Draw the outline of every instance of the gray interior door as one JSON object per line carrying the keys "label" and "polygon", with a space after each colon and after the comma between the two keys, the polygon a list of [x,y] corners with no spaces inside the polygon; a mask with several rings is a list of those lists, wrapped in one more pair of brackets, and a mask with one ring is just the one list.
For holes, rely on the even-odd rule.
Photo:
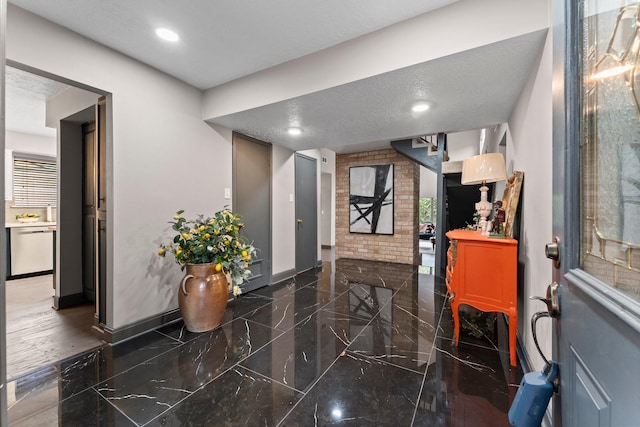
{"label": "gray interior door", "polygon": [[251,266],[253,276],[248,285],[243,286],[243,293],[270,284],[272,271],[271,242],[271,169],[272,149],[271,145],[239,134],[234,133],[233,138],[233,210],[243,216],[245,226],[242,230],[242,234],[248,238],[259,251]]}
{"label": "gray interior door", "polygon": [[599,79],[596,74],[637,59],[629,50],[640,41],[635,18],[639,10],[637,1],[621,9],[614,9],[597,0],[565,1],[558,0],[554,12],[556,19],[554,37],[554,74],[565,77],[564,90],[554,90],[553,189],[553,232],[559,239],[559,265],[555,268],[554,280],[559,283],[560,316],[554,323],[554,358],[560,362],[560,391],[554,402],[553,426],[640,426],[640,305],[640,139],[639,76],[636,70]]}
{"label": "gray interior door", "polygon": [[317,172],[316,159],[295,153],[295,183],[296,237],[296,272],[300,272],[308,270],[316,266],[318,255],[318,246],[317,242],[318,236],[317,213]]}
{"label": "gray interior door", "polygon": [[83,294],[86,299],[95,303],[96,297],[96,278],[97,268],[96,264],[97,248],[97,195],[96,191],[97,149],[97,138],[96,121],[82,125],[83,139],[83,222],[82,243],[83,247],[82,252],[82,272]]}

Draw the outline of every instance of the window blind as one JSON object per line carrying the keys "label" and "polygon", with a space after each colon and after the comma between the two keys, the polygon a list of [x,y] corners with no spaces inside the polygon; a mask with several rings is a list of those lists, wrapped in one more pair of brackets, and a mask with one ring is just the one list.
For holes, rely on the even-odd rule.
{"label": "window blind", "polygon": [[39,158],[23,156],[14,153],[13,168],[13,190],[14,206],[23,207],[46,207],[48,204],[55,208],[57,197],[57,166],[55,158]]}

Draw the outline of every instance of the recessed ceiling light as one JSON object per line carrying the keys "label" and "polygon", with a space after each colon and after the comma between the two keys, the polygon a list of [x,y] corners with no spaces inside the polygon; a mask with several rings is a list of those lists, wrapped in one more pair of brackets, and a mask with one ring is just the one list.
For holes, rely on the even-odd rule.
{"label": "recessed ceiling light", "polygon": [[429,105],[425,102],[418,102],[414,104],[413,103],[412,110],[414,112],[423,112],[428,110],[429,109]]}
{"label": "recessed ceiling light", "polygon": [[165,28],[157,28],[155,32],[158,37],[164,40],[172,42],[175,42],[179,40],[179,37],[177,33],[169,29]]}
{"label": "recessed ceiling light", "polygon": [[303,130],[297,127],[289,127],[286,131],[290,134],[289,135],[297,136],[301,134]]}

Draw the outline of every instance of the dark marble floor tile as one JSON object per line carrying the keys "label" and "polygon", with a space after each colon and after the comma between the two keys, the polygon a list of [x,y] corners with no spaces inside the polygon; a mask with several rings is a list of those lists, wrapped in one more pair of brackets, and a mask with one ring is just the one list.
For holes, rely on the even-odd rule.
{"label": "dark marble floor tile", "polygon": [[322,273],[316,273],[315,270],[295,275],[295,276],[281,281],[270,286],[254,291],[261,295],[265,295],[270,296],[270,292],[276,290],[280,292],[289,293],[302,288],[318,280]]}
{"label": "dark marble floor tile", "polygon": [[105,347],[99,352],[100,356],[106,363],[101,380],[121,372],[162,353],[170,350],[180,345],[181,343],[156,331],[152,331],[123,342],[110,346]]}
{"label": "dark marble floor tile", "polygon": [[119,427],[136,426],[136,424],[129,419],[103,398],[92,389],[90,389],[63,401],[56,405],[37,413],[33,413],[30,417],[15,421],[10,421],[10,425],[16,427],[50,426],[54,425],[65,426],[82,426]]}
{"label": "dark marble floor tile", "polygon": [[248,312],[265,305],[271,303],[272,299],[271,297],[255,294],[255,291],[244,294],[242,294],[238,297],[228,302],[225,314],[222,320],[223,324],[243,316]]}
{"label": "dark marble floor tile", "polygon": [[28,375],[20,377],[7,383],[8,395],[8,416],[10,422],[26,417],[30,414],[39,412],[46,408],[56,407],[60,401],[88,389],[98,381],[99,357],[97,352],[91,352],[54,365],[45,367]]}
{"label": "dark marble floor tile", "polygon": [[296,389],[305,392],[311,384],[315,382],[346,348],[349,343],[366,327],[367,322],[321,310],[309,317],[292,329],[288,331],[242,362],[243,366]]}
{"label": "dark marble floor tile", "polygon": [[440,314],[432,311],[421,310],[417,307],[407,308],[394,304],[387,304],[381,308],[380,312],[375,316],[366,329],[349,347],[351,351],[423,373],[426,369],[436,336],[436,329]]}
{"label": "dark marble floor tile", "polygon": [[306,277],[295,276],[295,277],[286,280],[273,285],[262,288],[252,292],[258,295],[265,296],[275,300],[295,292],[312,284],[318,279],[314,277],[313,279]]}
{"label": "dark marble floor tile", "polygon": [[347,291],[339,295],[328,304],[324,309],[337,313],[364,320],[370,320],[374,318],[383,306],[389,303],[393,298],[395,292],[393,289],[380,287],[357,283],[350,283]]}
{"label": "dark marble floor tile", "polygon": [[43,368],[26,376],[21,377],[13,381],[9,385],[13,391],[13,397],[9,403],[8,408],[9,418],[20,417],[25,413],[38,411],[48,407],[57,407],[59,402],[85,390],[90,387],[153,357],[177,347],[179,342],[154,331],[113,346],[105,346],[99,349],[81,354],[77,356]]}
{"label": "dark marble floor tile", "polygon": [[198,337],[202,333],[196,333],[188,331],[182,319],[177,321],[170,324],[157,329],[158,332],[168,336],[182,343],[187,342]]}
{"label": "dark marble floor tile", "polygon": [[[461,306],[460,309],[460,333],[459,342],[475,346],[483,347],[508,353],[509,352],[508,339],[508,327],[502,314],[498,313],[482,313],[471,307]],[[448,303],[442,310],[442,318],[439,325],[438,336],[453,341],[454,333],[453,315]],[[468,314],[465,314],[465,309]]]}
{"label": "dark marble floor tile", "polygon": [[242,319],[238,319],[212,331],[205,333],[173,350],[164,353],[102,383],[95,387],[106,399],[137,423],[144,424],[185,398],[264,345],[280,333],[253,322]]}
{"label": "dark marble floor tile", "polygon": [[276,426],[303,394],[297,391],[241,367],[237,367],[230,370],[192,395],[152,421],[148,426],[216,426],[220,425],[237,426]]}
{"label": "dark marble floor tile", "polygon": [[468,425],[472,421],[475,427],[492,427],[509,426],[507,414],[523,374],[519,368],[509,368],[508,358],[502,352],[461,343],[458,347],[452,347],[448,341],[438,340],[438,345],[434,350],[434,354],[425,377],[425,382],[417,408],[414,425]]}
{"label": "dark marble floor tile", "polygon": [[336,280],[343,282],[356,283],[360,283],[387,288],[398,289],[402,286],[409,280],[413,280],[417,273],[417,266],[384,262],[349,259],[342,258],[335,261],[335,270]]}
{"label": "dark marble floor tile", "polygon": [[334,272],[328,271],[322,273],[318,280],[308,285],[309,288],[314,288],[326,292],[330,292],[337,295],[341,294],[349,290],[349,282],[345,280],[345,281],[336,280],[336,276]]}
{"label": "dark marble floor tile", "polygon": [[333,365],[284,420],[282,426],[342,425],[351,426],[410,426],[414,412],[415,405],[420,391],[423,375],[374,360],[347,353]]}
{"label": "dark marble floor tile", "polygon": [[275,300],[270,304],[259,308],[250,312],[246,313],[244,317],[272,328],[285,331],[291,328],[330,302],[334,298],[331,294],[313,289],[302,288],[297,291],[281,297]]}

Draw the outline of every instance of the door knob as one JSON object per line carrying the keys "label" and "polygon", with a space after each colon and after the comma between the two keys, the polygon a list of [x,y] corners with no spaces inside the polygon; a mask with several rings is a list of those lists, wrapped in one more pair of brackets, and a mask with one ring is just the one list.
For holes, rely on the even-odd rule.
{"label": "door knob", "polygon": [[554,266],[559,269],[560,263],[560,250],[559,246],[560,240],[556,235],[551,243],[546,244],[545,249],[545,256],[550,259],[554,260]]}
{"label": "door knob", "polygon": [[560,316],[559,297],[559,286],[557,282],[552,282],[547,288],[546,293],[546,297],[534,296],[529,297],[530,300],[537,300],[541,301],[546,304],[548,313],[550,317],[556,318]]}
{"label": "door knob", "polygon": [[297,218],[297,223],[300,224],[304,223],[303,222],[303,220],[299,218],[298,220]]}

